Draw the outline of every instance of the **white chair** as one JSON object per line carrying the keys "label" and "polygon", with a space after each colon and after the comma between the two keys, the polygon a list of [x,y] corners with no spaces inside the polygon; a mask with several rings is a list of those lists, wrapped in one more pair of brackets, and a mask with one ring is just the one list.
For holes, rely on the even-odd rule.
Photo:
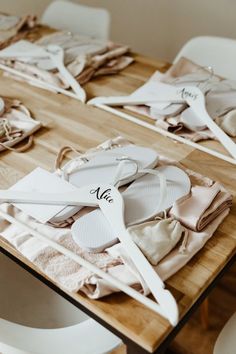
{"label": "white chair", "polygon": [[0,332],[0,353],[9,354],[63,354],[67,353],[72,354],[106,354],[110,352],[121,344],[121,340],[86,315],[47,287],[4,255],[0,253]]}
{"label": "white chair", "polygon": [[73,33],[78,33],[87,36],[104,40],[107,40],[109,37],[110,17],[109,13],[106,9],[89,7],[82,5],[77,4],[67,1],[62,1],[54,1],[48,6],[43,14],[41,19],[41,23],[58,29],[71,31]]}
{"label": "white chair", "polygon": [[214,353],[212,354],[235,354],[236,352],[236,313],[235,313],[226,324],[217,339],[216,344],[215,342]]}
{"label": "white chair", "polygon": [[236,58],[236,40],[225,38],[217,37],[203,36],[193,38],[186,43],[179,52],[175,58],[174,63],[175,63],[183,56],[193,61],[202,66],[211,66],[215,73],[223,77],[236,80],[236,72],[235,68]]}

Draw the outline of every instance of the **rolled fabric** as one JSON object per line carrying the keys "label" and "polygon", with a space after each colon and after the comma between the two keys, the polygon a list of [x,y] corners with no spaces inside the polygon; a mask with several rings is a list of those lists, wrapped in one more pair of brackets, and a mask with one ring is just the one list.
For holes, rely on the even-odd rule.
{"label": "rolled fabric", "polygon": [[171,218],[156,220],[129,227],[128,230],[133,240],[141,250],[145,256],[152,265],[157,265],[159,261],[171,251],[179,241],[186,230],[180,223],[180,222]]}
{"label": "rolled fabric", "polygon": [[181,224],[194,231],[200,231],[202,230],[219,215],[222,213],[232,205],[232,195],[228,192],[224,190],[220,184],[216,182],[212,186],[208,187],[204,186],[196,186],[192,187],[190,196],[179,200],[174,203],[169,213],[172,216],[181,222]]}

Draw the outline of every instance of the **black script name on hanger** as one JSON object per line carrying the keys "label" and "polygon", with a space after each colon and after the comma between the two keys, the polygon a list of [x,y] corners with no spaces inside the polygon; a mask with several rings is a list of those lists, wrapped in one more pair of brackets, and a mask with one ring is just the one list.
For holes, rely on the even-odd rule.
{"label": "black script name on hanger", "polygon": [[107,189],[103,191],[102,192],[100,187],[96,188],[98,189],[92,189],[90,192],[90,194],[95,194],[97,199],[100,200],[104,199],[108,201],[109,203],[113,203],[113,199],[111,195],[110,196],[111,189]]}
{"label": "black script name on hanger", "polygon": [[192,92],[187,88],[186,87],[182,88],[179,92],[178,90],[178,94],[181,94],[181,98],[183,99],[192,98],[190,99],[196,100],[198,96],[198,94]]}

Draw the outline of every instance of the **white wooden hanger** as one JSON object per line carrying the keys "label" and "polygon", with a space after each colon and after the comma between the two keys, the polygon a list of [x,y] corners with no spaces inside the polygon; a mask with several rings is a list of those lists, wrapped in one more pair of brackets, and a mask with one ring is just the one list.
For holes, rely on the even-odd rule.
{"label": "white wooden hanger", "polygon": [[98,97],[93,99],[88,102],[88,104],[93,105],[107,105],[112,106],[135,105],[139,105],[148,103],[153,102],[162,102],[181,103],[186,102],[203,122],[214,134],[221,143],[230,154],[236,159],[236,145],[232,139],[219,127],[209,115],[205,107],[205,99],[204,95],[201,90],[197,87],[193,86],[185,86],[177,87],[169,85],[163,83],[151,82],[149,90],[146,95],[139,96],[139,95],[133,97],[132,95],[128,96],[106,97]]}
{"label": "white wooden hanger", "polygon": [[[70,72],[67,69],[64,64],[64,59],[63,61],[64,54],[63,50],[60,46],[56,45],[49,45],[46,47],[39,46],[25,40],[21,40],[16,43],[0,51],[0,58],[36,58],[41,59],[50,58],[55,66],[73,90],[79,99],[84,103],[86,99],[86,95],[84,90],[74,78]],[[45,84],[45,88],[47,85],[47,83],[43,83],[43,80],[38,80],[43,84]],[[28,74],[26,79],[32,79]]]}
{"label": "white wooden hanger", "polygon": [[67,69],[64,64],[64,52],[62,48],[60,46],[56,45],[48,45],[45,49],[48,54],[61,74],[62,75],[73,90],[78,96],[83,103],[84,103],[86,99],[86,95],[84,90],[79,84],[77,81]]}
{"label": "white wooden hanger", "polygon": [[[172,325],[176,325],[178,321],[178,306],[173,296],[165,287],[164,283],[149,263],[136,244],[134,243],[127,230],[124,221],[124,202],[122,196],[119,192],[118,189],[111,185],[100,185],[96,184],[80,188],[75,192],[71,193],[55,194],[44,194],[32,192],[21,192],[10,190],[0,190],[0,202],[21,203],[30,203],[51,204],[70,205],[99,206],[105,217],[117,233],[118,238],[132,260],[143,279],[146,283],[159,305],[156,304],[155,311],[167,318]],[[56,248],[58,244],[51,241]],[[120,288],[118,283],[114,285]],[[46,242],[49,240],[44,236]],[[66,249],[63,251],[68,253]]]}

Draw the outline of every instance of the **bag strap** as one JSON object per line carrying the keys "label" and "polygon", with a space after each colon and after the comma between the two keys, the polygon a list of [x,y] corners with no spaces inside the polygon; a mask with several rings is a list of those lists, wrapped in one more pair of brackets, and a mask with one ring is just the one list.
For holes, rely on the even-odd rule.
{"label": "bag strap", "polygon": [[78,155],[80,156],[82,155],[80,151],[79,151],[73,147],[68,145],[69,146],[63,146],[59,151],[56,157],[55,164],[55,170],[59,172],[62,172],[61,165],[64,159],[66,154],[70,152],[74,152]]}
{"label": "bag strap", "polygon": [[0,147],[1,145],[4,149],[19,153],[24,152],[30,148],[33,144],[33,139],[34,141],[33,135],[30,135],[26,143],[22,146],[18,148],[14,148],[7,145],[6,143],[1,143],[0,141]]}

